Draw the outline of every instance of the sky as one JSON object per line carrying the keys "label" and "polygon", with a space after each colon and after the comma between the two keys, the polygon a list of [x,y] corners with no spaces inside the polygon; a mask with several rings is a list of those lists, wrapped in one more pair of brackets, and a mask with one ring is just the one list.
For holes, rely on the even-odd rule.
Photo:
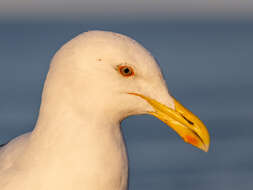
{"label": "sky", "polygon": [[0,20],[17,19],[53,19],[51,18],[60,19],[75,19],[79,18],[84,19],[88,17],[92,17],[115,18],[116,15],[117,18],[138,19],[159,19],[163,18],[180,19],[233,19],[253,19],[253,0],[144,0],[135,1],[137,0],[94,0],[90,1],[84,0],[38,0],[0,0]]}

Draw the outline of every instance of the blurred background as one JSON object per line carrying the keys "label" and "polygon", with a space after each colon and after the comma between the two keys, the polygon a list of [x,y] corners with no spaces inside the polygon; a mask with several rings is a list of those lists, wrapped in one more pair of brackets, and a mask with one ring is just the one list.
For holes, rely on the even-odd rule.
{"label": "blurred background", "polygon": [[43,84],[51,58],[60,46],[77,35],[88,30],[107,30],[125,34],[135,39],[146,47],[158,60],[163,71],[169,89],[172,95],[202,119],[207,126],[211,135],[211,145],[209,153],[202,152],[182,141],[175,132],[156,119],[149,116],[137,116],[126,119],[122,124],[122,128],[127,145],[130,162],[130,190],[156,190],[161,189],[186,190],[253,190],[253,116],[252,112],[253,82],[253,1],[223,0],[204,1],[200,0],[149,0],[143,1],[95,0],[91,1],[83,0],[46,0],[42,1],[16,0],[0,0],[0,144],[5,143],[14,137],[32,130],[37,118]]}

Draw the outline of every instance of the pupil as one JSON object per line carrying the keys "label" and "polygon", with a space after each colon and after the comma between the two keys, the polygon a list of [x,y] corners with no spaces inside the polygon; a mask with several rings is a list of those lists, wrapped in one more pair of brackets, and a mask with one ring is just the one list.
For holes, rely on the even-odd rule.
{"label": "pupil", "polygon": [[126,74],[130,72],[131,71],[127,68],[126,67],[124,71]]}

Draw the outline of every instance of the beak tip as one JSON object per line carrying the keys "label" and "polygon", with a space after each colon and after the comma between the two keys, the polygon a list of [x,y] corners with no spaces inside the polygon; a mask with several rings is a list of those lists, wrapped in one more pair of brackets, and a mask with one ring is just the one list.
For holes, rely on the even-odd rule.
{"label": "beak tip", "polygon": [[205,152],[208,152],[209,151],[209,147],[206,148],[202,150]]}
{"label": "beak tip", "polygon": [[200,149],[204,151],[204,152],[208,152],[209,150],[209,144],[204,144]]}
{"label": "beak tip", "polygon": [[[209,138],[206,138],[206,136],[202,136],[202,139],[200,136],[196,137],[195,135],[195,137],[191,134],[192,135],[187,135],[184,137],[182,137],[185,142],[192,145],[193,146],[205,152],[208,152],[209,148]],[[205,140],[208,139],[206,143],[206,141],[203,140]]]}

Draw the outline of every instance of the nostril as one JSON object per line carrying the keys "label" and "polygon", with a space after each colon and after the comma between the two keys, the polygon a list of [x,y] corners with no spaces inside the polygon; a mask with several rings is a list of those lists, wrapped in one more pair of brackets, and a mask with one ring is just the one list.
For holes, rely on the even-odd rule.
{"label": "nostril", "polygon": [[188,119],[182,114],[180,114],[189,124],[194,125],[194,123]]}

